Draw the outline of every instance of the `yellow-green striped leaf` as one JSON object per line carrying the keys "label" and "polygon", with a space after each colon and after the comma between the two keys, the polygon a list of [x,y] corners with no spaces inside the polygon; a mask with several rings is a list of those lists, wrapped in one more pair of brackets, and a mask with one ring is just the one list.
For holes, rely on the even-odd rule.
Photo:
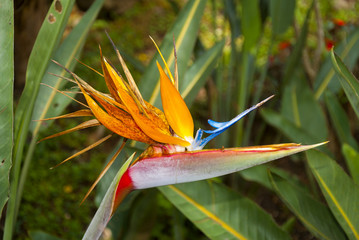
{"label": "yellow-green striped leaf", "polygon": [[310,168],[317,181],[326,200],[333,214],[345,232],[349,239],[359,239],[359,188],[336,162],[323,153],[311,150],[306,153]]}
{"label": "yellow-green striped leaf", "polygon": [[290,239],[289,235],[285,232],[273,221],[272,217],[260,208],[253,202],[239,194],[231,190],[224,185],[213,181],[201,181],[188,184],[178,184],[159,188],[162,193],[189,219],[211,239],[239,239],[243,240],[248,239]]}
{"label": "yellow-green striped leaf", "polygon": [[332,240],[347,239],[343,231],[338,224],[328,208],[318,200],[312,197],[308,192],[303,190],[292,184],[285,179],[274,173],[269,172],[269,177],[271,182],[274,189],[282,200],[291,210],[298,218],[307,228],[312,234],[321,239],[334,239]]}

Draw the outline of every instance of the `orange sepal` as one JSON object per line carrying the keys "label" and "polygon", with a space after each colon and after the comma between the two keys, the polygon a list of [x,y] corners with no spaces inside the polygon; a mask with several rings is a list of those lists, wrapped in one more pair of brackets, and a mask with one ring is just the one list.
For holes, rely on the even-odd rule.
{"label": "orange sepal", "polygon": [[189,146],[190,143],[177,137],[172,136],[169,130],[169,127],[160,116],[159,118],[156,113],[150,109],[145,110],[147,114],[147,116],[140,111],[137,105],[131,96],[123,89],[118,89],[119,95],[123,103],[137,124],[147,136],[158,142],[170,144],[174,144],[184,146]]}
{"label": "orange sepal", "polygon": [[193,120],[191,114],[184,101],[180,94],[168,77],[158,62],[157,61],[157,66],[159,70],[160,74],[161,96],[163,109],[168,122],[176,134],[184,139],[189,138],[193,138],[193,134],[194,128]]}
{"label": "orange sepal", "polygon": [[[81,85],[79,85],[82,92],[85,97],[88,104],[94,115],[99,122],[111,131],[119,135],[133,140],[142,142],[150,144],[154,144],[154,141],[141,131],[133,121],[133,119],[128,117],[124,111],[122,115],[119,112],[123,110],[118,109],[117,116],[116,118],[111,116],[102,109],[86,92]],[[104,107],[109,107],[109,103],[107,106],[105,103]],[[103,101],[102,103],[106,102],[101,100]]]}

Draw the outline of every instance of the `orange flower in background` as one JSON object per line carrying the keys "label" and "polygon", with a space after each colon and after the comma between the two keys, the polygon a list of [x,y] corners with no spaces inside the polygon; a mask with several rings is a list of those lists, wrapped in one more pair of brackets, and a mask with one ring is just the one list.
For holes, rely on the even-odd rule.
{"label": "orange flower in background", "polygon": [[341,27],[342,27],[346,25],[346,22],[343,20],[341,19],[336,18],[332,19],[332,21],[336,26]]}
{"label": "orange flower in background", "polygon": [[327,38],[325,38],[325,45],[327,50],[330,51],[335,45],[335,41],[331,39]]}

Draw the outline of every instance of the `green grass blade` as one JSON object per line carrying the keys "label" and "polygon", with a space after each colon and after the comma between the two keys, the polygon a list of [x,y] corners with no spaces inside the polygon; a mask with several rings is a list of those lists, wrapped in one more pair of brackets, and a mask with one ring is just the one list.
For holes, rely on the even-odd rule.
{"label": "green grass blade", "polygon": [[359,185],[359,152],[353,148],[349,145],[344,143],[342,148],[342,152],[346,160],[347,165],[350,173],[355,183]]}
{"label": "green grass blade", "polygon": [[0,137],[1,135],[0,142],[0,216],[1,216],[3,208],[8,198],[9,188],[9,175],[12,159],[13,129],[13,92],[14,70],[14,30],[13,7],[13,1],[3,1],[0,10],[0,44],[3,48],[0,52],[0,76],[1,74],[0,83]]}
{"label": "green grass blade", "polygon": [[338,101],[335,95],[329,91],[327,91],[325,95],[325,102],[333,125],[337,135],[338,136],[341,143],[344,144],[346,143],[358,151],[359,147],[357,142],[353,136],[351,131],[348,117],[346,113]]}
{"label": "green grass blade", "polygon": [[180,92],[185,101],[188,106],[192,106],[191,105],[195,98],[200,88],[204,85],[207,78],[212,72],[217,61],[221,56],[222,50],[224,46],[224,41],[221,41],[208,50],[199,57],[191,66],[186,72],[183,80],[183,84],[181,84]]}
{"label": "green grass blade", "polygon": [[345,65],[338,55],[335,54],[333,50],[331,52],[331,56],[332,62],[336,72],[339,76],[339,79],[342,86],[358,118],[359,118],[359,82],[349,70]]}
{"label": "green grass blade", "polygon": [[[200,20],[202,16],[206,2],[205,0],[192,0],[187,3],[179,14],[175,22],[170,31],[168,31],[164,38],[160,47],[162,53],[170,68],[173,72],[174,60],[173,52],[174,48],[173,43],[173,37],[175,38],[178,61],[179,83],[179,88],[182,88],[181,83],[188,65],[189,60],[192,55],[194,45],[197,38],[197,33],[199,28]],[[147,68],[139,84],[139,88],[144,99],[149,101],[152,104],[156,106],[160,106],[160,101],[159,92],[160,88],[159,81],[159,74],[156,65],[156,59],[162,64],[162,63],[157,53]]]}
{"label": "green grass blade", "polygon": [[271,0],[270,3],[270,15],[272,20],[272,24],[273,34],[275,35],[279,35],[285,32],[292,23],[293,21],[294,12],[295,8],[295,0]]}
{"label": "green grass blade", "polygon": [[317,200],[312,197],[309,193],[304,191],[296,186],[290,183],[285,179],[276,174],[269,172],[269,177],[272,185],[278,195],[282,200],[291,210],[298,218],[307,228],[312,234],[321,239],[334,239],[332,240],[341,239],[346,239],[345,235],[328,208],[323,204]]}
{"label": "green grass blade", "polygon": [[211,181],[201,181],[188,184],[178,184],[159,188],[162,193],[189,219],[211,239],[290,239],[289,235],[278,227],[273,220],[270,215],[266,213],[250,200],[229,189],[222,184]]}
{"label": "green grass blade", "polygon": [[311,150],[306,152],[309,165],[333,214],[345,232],[349,239],[359,239],[359,196],[359,188],[349,177],[337,163],[326,155],[320,152]]}

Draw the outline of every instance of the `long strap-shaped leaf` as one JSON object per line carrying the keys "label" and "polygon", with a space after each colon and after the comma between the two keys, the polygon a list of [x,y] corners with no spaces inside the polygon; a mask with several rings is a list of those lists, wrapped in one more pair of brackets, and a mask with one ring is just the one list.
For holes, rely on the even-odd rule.
{"label": "long strap-shaped leaf", "polygon": [[249,239],[290,239],[289,235],[280,229],[275,223],[271,217],[250,200],[231,190],[222,184],[210,181],[202,181],[193,183],[173,185],[159,188],[162,193],[189,219],[211,239],[238,239],[242,240]]}
{"label": "long strap-shaped leaf", "polygon": [[339,166],[330,158],[321,152],[313,151],[308,151],[307,154],[309,165],[318,183],[331,210],[337,221],[342,227],[349,238],[350,239],[359,239],[359,188]]}
{"label": "long strap-shaped leaf", "polygon": [[[192,54],[193,49],[197,36],[200,20],[202,16],[206,2],[206,0],[190,0],[180,13],[175,23],[172,28],[165,36],[160,48],[165,60],[170,68],[174,65],[174,55],[173,36],[176,41],[176,48],[178,60],[179,85],[184,77],[184,73],[188,65],[188,62]],[[149,101],[152,105],[159,106],[160,102],[159,93],[160,87],[159,74],[156,65],[156,61],[159,55],[157,54],[150,63],[139,85],[140,90],[144,99]],[[181,90],[181,85],[178,86]]]}
{"label": "long strap-shaped leaf", "polygon": [[32,113],[36,98],[38,93],[40,82],[45,73],[47,67],[51,56],[60,41],[74,2],[70,0],[64,0],[60,1],[54,1],[49,10],[40,30],[32,50],[28,63],[26,74],[26,83],[16,110],[15,117],[15,128],[13,158],[14,165],[12,169],[12,183],[10,191],[10,198],[8,206],[4,234],[4,239],[11,239],[13,229],[17,213],[16,206],[17,191],[22,159],[23,151],[29,128]]}
{"label": "long strap-shaped leaf", "polygon": [[358,118],[359,118],[359,82],[354,76],[348,69],[340,58],[340,57],[335,54],[333,50],[331,52],[331,56],[332,62],[336,71],[339,76],[339,79],[342,86],[354,110]]}
{"label": "long strap-shaped leaf", "polygon": [[5,1],[1,3],[0,12],[0,46],[2,46],[0,53],[0,87],[0,154],[0,215],[1,217],[2,210],[8,198],[9,182],[9,173],[11,165],[13,134],[13,90],[14,68],[14,57],[13,53],[14,45],[14,32],[13,9],[13,1]]}
{"label": "long strap-shaped leaf", "polygon": [[304,191],[296,186],[292,184],[287,180],[274,173],[270,172],[269,177],[274,189],[282,200],[293,212],[306,227],[310,231],[316,236],[321,239],[346,239],[344,232],[342,230],[331,213],[328,207],[323,204],[318,200],[314,199],[308,192]]}

